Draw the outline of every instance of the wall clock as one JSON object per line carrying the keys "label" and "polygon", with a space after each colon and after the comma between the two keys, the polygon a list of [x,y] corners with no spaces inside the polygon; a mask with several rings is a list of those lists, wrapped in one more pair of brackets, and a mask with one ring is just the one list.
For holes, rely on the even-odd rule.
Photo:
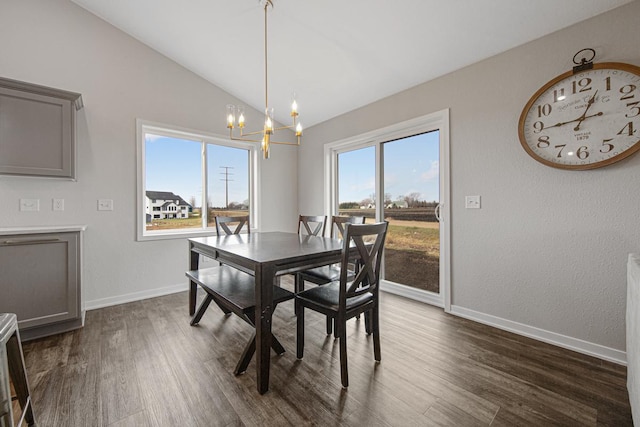
{"label": "wall clock", "polygon": [[585,49],[574,55],[574,63],[581,52],[592,52],[591,59],[582,58],[579,65],[549,81],[532,96],[521,113],[518,128],[520,141],[523,147],[535,160],[552,167],[573,170],[583,170],[603,167],[628,157],[640,149],[640,67],[617,62],[591,63],[596,51],[592,49]]}

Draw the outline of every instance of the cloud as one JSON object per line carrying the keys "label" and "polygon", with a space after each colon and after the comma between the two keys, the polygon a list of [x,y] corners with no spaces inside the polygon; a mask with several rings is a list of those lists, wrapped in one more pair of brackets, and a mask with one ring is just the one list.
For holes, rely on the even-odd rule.
{"label": "cloud", "polygon": [[146,134],[145,135],[145,142],[149,143],[150,142],[154,142],[161,139],[166,138],[167,138],[166,136],[150,134],[148,133]]}
{"label": "cloud", "polygon": [[439,180],[439,161],[431,161],[431,165],[430,169],[421,174],[421,179],[424,181],[428,182],[435,181]]}

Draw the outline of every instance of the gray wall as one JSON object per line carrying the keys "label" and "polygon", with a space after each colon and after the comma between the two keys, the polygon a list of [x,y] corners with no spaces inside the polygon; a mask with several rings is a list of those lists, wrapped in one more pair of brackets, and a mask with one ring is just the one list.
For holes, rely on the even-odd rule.
{"label": "gray wall", "polygon": [[[187,288],[184,272],[188,268],[187,239],[135,242],[136,198],[136,118],[207,132],[225,135],[225,105],[238,100],[67,0],[1,0],[0,6],[0,76],[82,93],[85,107],[78,115],[78,182],[23,178],[0,177],[0,226],[86,224],[84,252],[84,298],[90,308]],[[271,160],[261,163],[261,196],[263,203],[258,211],[262,230],[287,229],[295,231],[297,216],[296,147],[274,146]],[[39,198],[41,207],[40,212],[18,212],[19,198]],[[114,199],[114,212],[97,212],[98,198]],[[65,212],[53,212],[51,198],[65,198]]]}
{"label": "gray wall", "polygon": [[[628,253],[640,251],[640,154],[603,169],[588,171],[563,171],[544,166],[528,156],[519,143],[517,132],[518,118],[529,97],[547,81],[571,68],[573,55],[582,48],[593,47],[597,52],[596,62],[617,61],[640,65],[638,42],[640,38],[640,1],[627,5],[584,22],[308,129],[299,154],[299,169],[306,172],[299,177],[299,210],[307,212],[321,212],[323,200],[314,196],[323,192],[322,149],[325,144],[450,107],[451,175],[452,311],[469,317],[613,359],[624,360],[625,332],[626,259]],[[464,195],[482,195],[482,210],[464,210]]]}

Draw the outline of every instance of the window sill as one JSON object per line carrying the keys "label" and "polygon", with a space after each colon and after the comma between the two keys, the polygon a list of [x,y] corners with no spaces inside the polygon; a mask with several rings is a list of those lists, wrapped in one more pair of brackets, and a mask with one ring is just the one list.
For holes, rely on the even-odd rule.
{"label": "window sill", "polygon": [[210,236],[215,236],[216,234],[215,228],[205,230],[201,229],[195,229],[191,231],[187,231],[183,229],[174,231],[170,230],[166,230],[154,232],[143,232],[142,235],[138,235],[136,241],[147,241],[164,240],[179,239]]}

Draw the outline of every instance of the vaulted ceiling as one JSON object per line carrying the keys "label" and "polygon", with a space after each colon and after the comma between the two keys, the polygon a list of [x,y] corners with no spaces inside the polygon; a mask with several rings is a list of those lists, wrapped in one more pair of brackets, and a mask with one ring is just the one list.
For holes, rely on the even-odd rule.
{"label": "vaulted ceiling", "polygon": [[[268,64],[269,104],[276,109],[276,118],[283,123],[289,123],[288,112],[292,91],[297,94],[301,120],[308,127],[419,84],[425,82],[625,4],[633,0],[386,0],[273,0],[274,8],[268,12]],[[72,0],[72,1],[260,111],[264,108],[264,10],[258,0]]]}

